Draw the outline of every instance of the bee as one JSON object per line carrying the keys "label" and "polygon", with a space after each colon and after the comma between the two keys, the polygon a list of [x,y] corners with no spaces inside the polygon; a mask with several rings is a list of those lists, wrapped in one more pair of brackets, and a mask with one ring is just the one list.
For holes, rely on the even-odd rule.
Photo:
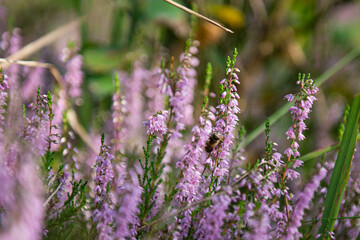
{"label": "bee", "polygon": [[207,143],[206,144],[205,148],[206,152],[211,153],[215,147],[219,144],[222,138],[218,135],[220,134],[215,133],[211,133],[209,137],[209,139]]}

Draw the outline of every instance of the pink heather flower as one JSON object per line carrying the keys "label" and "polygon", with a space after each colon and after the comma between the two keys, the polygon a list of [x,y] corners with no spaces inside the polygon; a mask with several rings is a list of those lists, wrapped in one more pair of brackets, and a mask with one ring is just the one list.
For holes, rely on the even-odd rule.
{"label": "pink heather flower", "polygon": [[115,215],[115,230],[116,228],[115,235],[116,239],[125,239],[128,237],[134,237],[136,234],[136,229],[139,224],[139,220],[137,216],[139,212],[138,206],[141,200],[141,196],[142,190],[138,183],[137,177],[135,172],[130,172],[131,180],[127,181],[123,184],[117,188],[117,193],[120,194],[119,204],[119,208]]}
{"label": "pink heather flower", "polygon": [[[199,193],[199,188],[202,177],[200,171],[201,167],[201,157],[204,151],[205,145],[208,140],[211,129],[211,122],[203,116],[200,116],[199,123],[200,121],[200,127],[198,126],[193,127],[192,131],[193,135],[191,144],[186,144],[184,148],[185,150],[185,154],[181,160],[176,163],[176,167],[181,169],[183,175],[176,187],[177,191],[174,197],[174,202],[177,207],[181,208],[196,201],[200,199],[202,194]],[[185,211],[182,216],[178,220],[179,224],[177,229],[175,230],[174,235],[185,237],[187,235],[189,228],[191,224],[191,217],[192,209],[188,209],[190,210]]]}
{"label": "pink heather flower", "polygon": [[[152,115],[158,111],[162,109],[164,109],[164,101],[163,97],[164,91],[163,93],[159,86],[166,85],[159,82],[165,81],[165,80],[161,78],[166,78],[165,74],[163,74],[161,69],[159,68],[155,69],[151,77],[145,81],[146,87],[145,95],[146,95],[148,99],[147,104],[147,109],[145,115],[146,119],[147,118]],[[166,80],[167,82],[168,84],[168,80]]]}
{"label": "pink heather flower", "polygon": [[[294,122],[292,126],[287,130],[286,134],[288,139],[291,139],[291,143],[289,147],[283,153],[288,156],[288,162],[292,157],[295,158],[300,157],[299,146],[298,142],[304,140],[305,138],[303,131],[307,129],[304,121],[309,118],[308,114],[310,113],[313,102],[316,98],[310,94],[315,94],[318,90],[313,80],[308,77],[305,81],[305,75],[299,75],[299,79],[296,84],[300,84],[301,90],[297,98],[294,100],[295,97],[288,95],[285,96],[286,99],[293,101],[293,105],[289,108],[292,118]],[[291,179],[296,179],[299,175],[297,172],[289,168],[286,172],[286,176]],[[299,167],[302,163],[302,161],[298,161],[294,163],[294,168]]]}
{"label": "pink heather flower", "polygon": [[141,139],[139,136],[143,135],[142,129],[140,127],[144,118],[144,93],[143,95],[144,82],[151,78],[151,72],[143,67],[141,61],[136,61],[133,66],[133,73],[129,76],[123,72],[118,72],[122,91],[124,95],[124,99],[126,102],[126,108],[129,109],[124,120],[124,126],[127,130],[127,136],[126,140],[130,148],[135,147],[142,144]]}
{"label": "pink heather flower", "polygon": [[125,126],[124,128],[124,120],[128,112],[127,103],[126,101],[121,94],[120,89],[120,82],[118,81],[118,77],[115,77],[115,83],[116,91],[114,95],[113,96],[112,113],[113,133],[114,147],[114,151],[116,154],[119,150],[120,153],[124,153],[125,148],[124,143],[127,138],[127,130]]}
{"label": "pink heather flower", "polygon": [[114,216],[114,212],[111,205],[111,201],[109,195],[107,191],[108,187],[112,184],[114,176],[111,160],[115,157],[109,153],[110,147],[104,145],[103,138],[102,140],[101,150],[96,160],[95,165],[95,172],[96,174],[94,179],[95,187],[94,191],[95,195],[94,201],[95,209],[92,214],[94,222],[97,222],[98,238],[101,239],[112,239],[112,229],[111,225],[113,222]]}
{"label": "pink heather flower", "polygon": [[160,93],[171,97],[174,94],[172,89],[171,86],[169,77],[170,75],[170,70],[167,69],[157,68],[154,71],[153,76],[157,81],[157,88],[161,89],[160,90]]}
{"label": "pink heather flower", "polygon": [[204,217],[199,220],[199,225],[195,233],[195,239],[204,240],[202,239],[211,240],[216,240],[221,239],[222,233],[222,227],[224,223],[224,219],[226,218],[226,211],[232,199],[227,195],[220,195],[214,197],[212,201],[212,206],[205,209],[204,212]]}
{"label": "pink heather flower", "polygon": [[167,118],[167,111],[165,110],[161,111],[160,111],[149,118],[149,120],[144,122],[143,124],[147,127],[147,132],[145,132],[149,135],[154,135],[158,138],[155,141],[155,142],[160,143],[160,142],[162,135],[166,133],[168,129],[167,128],[166,122]]}
{"label": "pink heather flower", "polygon": [[[175,83],[175,88],[169,100],[170,106],[173,110],[174,116],[174,122],[176,123],[176,127],[172,135],[173,139],[181,137],[183,135],[179,132],[187,126],[193,124],[193,108],[192,103],[194,99],[194,88],[196,84],[196,72],[195,68],[198,63],[198,61],[189,50],[180,56],[180,60],[181,64],[177,69],[178,78]],[[199,42],[195,41],[192,44],[192,51],[195,52],[194,48],[198,46]]]}
{"label": "pink heather flower", "polygon": [[78,99],[82,96],[82,91],[81,87],[83,82],[84,75],[82,71],[82,65],[83,63],[82,56],[78,54],[75,54],[66,64],[66,73],[64,77],[65,83],[68,90],[68,93],[71,98]]}
{"label": "pink heather flower", "polygon": [[5,228],[9,227],[9,220],[10,220],[8,215],[11,210],[15,210],[15,204],[16,198],[14,190],[15,182],[14,176],[11,173],[7,168],[7,166],[4,166],[1,162],[0,165],[0,190],[2,194],[0,196],[0,205],[2,209],[0,216],[1,228]]}
{"label": "pink heather flower", "polygon": [[305,187],[303,192],[299,192],[294,198],[295,202],[294,211],[292,212],[288,226],[285,232],[285,239],[298,239],[303,236],[299,231],[301,224],[302,219],[303,221],[304,213],[305,209],[309,209],[309,204],[310,204],[315,192],[318,188],[320,186],[320,182],[326,177],[327,171],[323,166],[319,171]]}
{"label": "pink heather flower", "polygon": [[37,150],[38,155],[40,156],[44,154],[47,148],[48,143],[47,139],[48,139],[49,124],[50,124],[48,116],[47,101],[47,95],[38,94],[36,99],[34,103],[30,104],[32,111],[33,117],[26,117],[25,122],[24,140],[30,144],[33,148]]}
{"label": "pink heather flower", "polygon": [[[17,170],[12,177],[15,180],[11,183],[2,182],[2,190],[7,191],[2,193],[6,198],[4,202],[4,197],[0,199],[2,207],[5,211],[6,214],[1,217],[2,222],[5,226],[0,233],[0,239],[23,239],[36,240],[41,238],[43,227],[43,213],[44,213],[41,184],[40,180],[38,177],[33,155],[31,150],[20,152],[22,162]],[[0,168],[4,168],[1,165]],[[2,177],[4,177],[2,172]]]}
{"label": "pink heather flower", "polygon": [[26,80],[23,84],[22,87],[21,92],[22,97],[25,101],[29,101],[33,100],[34,96],[34,93],[36,93],[36,91],[39,85],[43,85],[43,82],[44,68],[37,67],[33,69],[29,69],[30,71],[31,72],[27,75]]}
{"label": "pink heather flower", "polygon": [[[9,101],[7,119],[9,125],[17,125],[18,123],[14,121],[19,121],[21,114],[21,98],[19,94],[19,72],[21,67],[17,64],[13,64],[8,67],[6,73],[8,77],[9,90],[10,90],[9,94],[9,98],[12,101]],[[22,39],[20,35],[20,28],[15,28],[12,33],[9,39],[9,46],[7,50],[6,55],[7,56],[11,55],[17,52],[21,47],[21,43]]]}
{"label": "pink heather flower", "polygon": [[8,102],[8,91],[9,87],[7,81],[7,76],[0,73],[0,143],[2,142],[4,129],[6,123],[4,114],[5,115]]}
{"label": "pink heather flower", "polygon": [[[65,91],[65,89],[60,89],[57,96],[55,94],[53,97],[53,105],[54,105],[53,109],[54,115],[53,124],[59,127],[52,130],[55,135],[60,136],[61,134],[61,129],[60,129],[63,124],[63,115],[65,111],[67,108],[67,95]],[[61,141],[60,137],[53,136],[53,140],[56,140],[56,142],[60,142]],[[57,150],[59,146],[60,145],[53,145],[53,150]]]}
{"label": "pink heather flower", "polygon": [[[236,98],[237,94],[237,90],[234,79],[238,79],[237,72],[240,71],[236,68],[229,65],[227,72],[227,78],[223,81],[222,86],[224,90],[228,92],[226,98],[220,98],[220,102],[217,108],[218,110],[216,114],[217,116],[217,120],[215,126],[212,131],[217,133],[223,138],[221,144],[217,147],[221,147],[220,152],[214,151],[212,153],[212,158],[218,161],[218,165],[214,172],[214,176],[219,177],[218,182],[222,181],[222,177],[228,172],[229,159],[231,148],[233,141],[234,137],[233,132],[238,121],[238,118],[236,114],[240,112]],[[234,59],[232,64],[236,63]],[[231,64],[230,62],[227,64]]]}
{"label": "pink heather flower", "polygon": [[70,175],[70,174],[66,172],[65,171],[59,179],[59,184],[62,183],[57,193],[56,194],[57,198],[61,201],[60,202],[59,206],[62,206],[64,202],[67,198],[67,195],[65,191],[66,185],[70,182],[68,182]]}
{"label": "pink heather flower", "polygon": [[292,102],[294,99],[294,95],[292,94],[288,94],[283,98],[290,102]]}
{"label": "pink heather flower", "polygon": [[[316,98],[311,94],[315,94],[319,91],[313,80],[309,78],[305,80],[305,75],[300,79],[301,76],[299,74],[299,81],[297,82],[301,87],[300,97],[294,101],[294,105],[289,108],[289,112],[291,113],[294,124],[287,130],[286,134],[288,138],[292,139],[291,150],[289,149],[286,150],[285,153],[289,157],[293,156],[295,158],[301,155],[298,150],[299,145],[295,140],[301,141],[305,139],[305,137],[302,132],[307,129],[304,121],[309,118],[308,114],[311,112],[312,104]],[[289,101],[293,101],[294,97],[290,93],[284,97]],[[304,97],[303,94],[307,94]]]}
{"label": "pink heather flower", "polygon": [[9,45],[10,37],[10,33],[6,31],[7,32],[2,33],[0,45],[0,48],[5,51],[8,49]]}
{"label": "pink heather flower", "polygon": [[[12,32],[11,36],[9,38],[7,53],[8,56],[13,54],[20,50],[22,43],[22,38],[20,35],[21,31],[19,28],[15,28]],[[8,80],[10,86],[12,90],[18,89],[18,76],[20,68],[20,66],[16,64],[12,64],[7,70]]]}
{"label": "pink heather flower", "polygon": [[270,227],[270,220],[268,214],[264,213],[258,218],[259,219],[253,218],[247,222],[249,228],[252,229],[252,232],[248,233],[248,232],[244,234],[243,239],[248,240],[264,240],[271,239],[271,237],[269,233],[268,234],[268,230]]}

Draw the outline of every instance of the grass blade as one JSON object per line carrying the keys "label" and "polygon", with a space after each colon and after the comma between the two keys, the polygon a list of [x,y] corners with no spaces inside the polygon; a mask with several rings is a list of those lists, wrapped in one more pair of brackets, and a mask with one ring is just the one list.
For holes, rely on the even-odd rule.
{"label": "grass blade", "polygon": [[360,98],[360,94],[357,94],[353,102],[351,107],[349,116],[348,116],[342,141],[341,142],[339,151],[329,185],[325,201],[325,206],[322,218],[322,224],[319,230],[319,234],[323,234],[329,231],[333,231],[333,228],[335,223],[334,219],[337,217],[346,185],[347,184],[351,168],[351,165],[356,144],[357,134],[359,130]]}

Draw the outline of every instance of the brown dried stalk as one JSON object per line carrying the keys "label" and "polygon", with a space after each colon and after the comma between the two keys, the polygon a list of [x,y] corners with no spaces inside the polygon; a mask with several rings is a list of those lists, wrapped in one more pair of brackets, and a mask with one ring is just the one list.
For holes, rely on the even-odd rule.
{"label": "brown dried stalk", "polygon": [[224,27],[220,24],[198,13],[178,3],[173,1],[174,0],[163,0],[166,2],[173,5],[173,6],[177,7],[182,10],[186,11],[186,12],[204,20],[226,31],[231,33],[235,33],[233,31],[229,29]]}

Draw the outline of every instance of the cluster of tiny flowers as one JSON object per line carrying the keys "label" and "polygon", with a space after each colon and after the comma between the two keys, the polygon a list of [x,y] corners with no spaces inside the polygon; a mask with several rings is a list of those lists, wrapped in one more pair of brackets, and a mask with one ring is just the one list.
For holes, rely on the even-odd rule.
{"label": "cluster of tiny flowers", "polygon": [[143,94],[144,82],[151,78],[151,72],[143,67],[141,61],[137,61],[134,63],[132,75],[128,76],[123,72],[119,72],[119,77],[126,104],[127,109],[129,109],[124,120],[124,126],[126,127],[127,135],[127,139],[132,145],[141,144],[141,142],[137,136],[144,134],[139,127],[144,119],[144,99]]}
{"label": "cluster of tiny flowers", "polygon": [[56,205],[59,210],[57,211],[61,212],[61,205],[62,207],[67,198],[66,190],[68,190],[69,186],[68,187],[70,174],[66,172],[63,172],[59,178],[58,180],[58,184],[61,184],[59,189],[56,193],[56,196],[59,201]]}
{"label": "cluster of tiny flowers", "polygon": [[147,118],[152,115],[157,111],[160,109],[164,109],[164,102],[163,95],[165,93],[161,93],[160,86],[161,78],[165,77],[163,73],[162,72],[161,68],[156,68],[153,73],[151,77],[145,81],[146,88],[145,93],[146,97],[148,98],[147,103],[147,108],[145,113],[145,117]]}
{"label": "cluster of tiny flowers", "polygon": [[[177,191],[174,197],[175,203],[179,207],[184,207],[184,205],[189,204],[198,200],[201,198],[201,194],[199,194],[199,187],[202,178],[200,170],[202,165],[200,159],[203,153],[203,150],[208,139],[211,128],[211,121],[203,116],[200,116],[200,126],[196,126],[192,129],[193,135],[192,141],[190,144],[186,144],[184,148],[186,153],[181,160],[176,163],[177,168],[181,169],[182,173],[182,177],[176,187]],[[178,221],[180,225],[177,231],[174,232],[174,237],[178,237],[177,238],[186,236],[189,228],[191,224],[191,217],[192,209],[189,209],[183,212],[183,216],[179,217]]]}
{"label": "cluster of tiny flowers", "polygon": [[324,168],[319,166],[320,168],[319,172],[312,178],[310,182],[305,185],[304,191],[299,193],[295,195],[294,199],[295,203],[294,210],[291,215],[290,220],[287,226],[285,233],[284,239],[299,239],[303,235],[298,231],[301,226],[301,222],[303,219],[305,212],[305,210],[310,208],[310,203],[314,196],[315,191],[319,188],[321,181],[325,178],[327,174],[327,170]]}
{"label": "cluster of tiny flowers", "polygon": [[36,92],[37,88],[39,85],[43,85],[43,82],[44,68],[37,67],[33,69],[28,68],[24,68],[24,71],[28,71],[29,72],[26,77],[26,81],[24,82],[22,87],[21,89],[22,93],[21,93],[24,100],[26,101],[30,101],[33,99],[30,99],[34,96],[34,92]]}
{"label": "cluster of tiny flowers", "polygon": [[114,174],[111,162],[115,157],[109,153],[110,147],[106,146],[102,141],[101,151],[96,160],[95,165],[95,172],[96,174],[94,178],[95,187],[94,191],[95,195],[94,201],[95,205],[95,209],[92,215],[94,221],[97,222],[97,228],[99,235],[99,239],[111,239],[112,231],[111,223],[113,223],[114,213],[111,207],[111,201],[107,191],[112,182],[113,182]]}
{"label": "cluster of tiny flowers", "polygon": [[177,124],[172,134],[172,138],[175,139],[179,138],[183,135],[179,132],[182,130],[188,125],[192,124],[193,120],[193,107],[191,104],[193,100],[194,96],[194,88],[196,84],[196,72],[195,68],[199,63],[198,59],[194,56],[198,51],[197,47],[199,43],[195,40],[191,45],[187,51],[180,56],[180,60],[181,64],[177,69],[177,77],[167,69],[156,69],[154,75],[158,77],[159,87],[161,93],[165,93],[169,98],[169,103],[172,110],[174,121]]}
{"label": "cluster of tiny flowers", "polygon": [[33,117],[26,117],[25,120],[24,140],[30,144],[33,148],[37,150],[37,152],[40,156],[44,154],[47,148],[48,144],[48,136],[47,136],[50,123],[49,121],[47,105],[48,101],[47,99],[47,95],[43,95],[38,91],[37,97],[34,103],[32,103],[28,106],[32,109]]}
{"label": "cluster of tiny flowers", "polygon": [[[290,147],[286,149],[284,153],[288,158],[286,165],[281,168],[285,168],[285,170],[282,177],[278,177],[280,183],[284,183],[287,179],[294,180],[301,175],[293,169],[288,168],[288,165],[291,158],[296,158],[300,156],[300,152],[298,151],[299,145],[298,141],[306,139],[302,132],[307,129],[304,121],[309,118],[309,114],[313,104],[316,99],[313,95],[317,93],[319,89],[315,85],[314,81],[308,76],[306,80],[304,75],[299,74],[299,77],[297,83],[301,88],[299,95],[296,96],[289,94],[284,97],[288,102],[293,102],[293,105],[289,109],[294,124],[287,130],[286,135],[288,139],[291,139]],[[277,224],[277,228],[276,230],[278,237],[283,236],[291,236],[286,239],[291,239],[297,233],[293,232],[290,232],[288,228],[290,223],[292,220],[289,214],[292,212],[292,207],[289,203],[293,202],[294,195],[289,192],[289,187],[283,184],[283,188],[279,189],[280,192],[288,202],[286,208],[276,214],[279,220]],[[296,159],[293,165],[293,168],[297,168],[302,165],[303,161]]]}
{"label": "cluster of tiny flowers", "polygon": [[1,73],[0,71],[0,139],[2,139],[4,129],[5,121],[5,117],[6,109],[8,98],[8,91],[9,87],[7,81],[7,76]]}
{"label": "cluster of tiny flowers", "polygon": [[248,240],[266,240],[271,238],[272,237],[268,234],[268,230],[270,227],[270,220],[269,216],[266,211],[262,211],[263,206],[259,209],[259,213],[260,211],[263,213],[259,214],[255,214],[253,211],[254,204],[248,204],[252,207],[251,209],[247,209],[247,214],[250,218],[246,220],[248,228],[252,231],[246,232],[244,233],[243,238],[243,239]]}
{"label": "cluster of tiny flowers", "polygon": [[68,158],[69,162],[69,163],[74,164],[76,169],[79,169],[79,164],[77,160],[76,154],[78,153],[78,149],[75,147],[74,147],[72,142],[75,140],[75,136],[74,132],[70,131],[66,131],[65,134],[65,136],[61,138],[60,143],[63,144],[63,148],[64,148],[62,153],[63,157]]}
{"label": "cluster of tiny flowers", "polygon": [[81,55],[76,53],[77,49],[73,49],[65,48],[60,58],[63,62],[66,62],[66,72],[64,76],[65,83],[67,90],[68,93],[71,98],[75,99],[77,104],[81,103],[80,102],[79,100],[82,94],[82,90],[81,87],[83,82],[84,74],[82,70],[83,59]]}
{"label": "cluster of tiny flowers", "polygon": [[171,96],[173,95],[173,91],[171,87],[170,78],[169,79],[170,73],[171,73],[169,69],[163,68],[157,68],[154,70],[153,77],[155,79],[157,79],[157,88],[161,89],[160,90],[160,93],[167,96]]}
{"label": "cluster of tiny flowers", "polygon": [[[269,201],[274,197],[277,192],[277,190],[274,184],[277,181],[276,176],[276,170],[272,169],[273,164],[270,168],[268,163],[263,160],[259,163],[264,165],[262,167],[256,168],[249,173],[248,179],[243,179],[240,184],[240,187],[246,187],[242,196],[242,200],[247,198],[251,199],[246,207],[246,211],[244,214],[244,221],[248,227],[244,232],[243,239],[267,239],[271,236],[267,232],[270,227],[270,218],[273,217],[274,219],[279,218],[278,213],[278,206],[277,202],[270,204]],[[261,205],[260,207],[255,209],[255,204]]]}
{"label": "cluster of tiny flowers", "polygon": [[134,172],[130,172],[129,174],[132,179],[133,180],[125,182],[122,186],[118,188],[118,193],[120,194],[119,207],[116,214],[115,223],[116,229],[115,234],[118,239],[124,239],[127,237],[134,237],[136,233],[137,226],[139,226],[139,220],[137,214],[139,214],[139,210],[138,206],[141,200],[142,188],[138,185],[136,175]]}
{"label": "cluster of tiny flowers", "polygon": [[153,135],[156,136],[155,142],[158,144],[159,144],[162,138],[163,134],[165,134],[168,130],[166,123],[167,117],[168,117],[167,113],[169,113],[165,110],[161,111],[159,111],[148,119],[147,121],[143,122],[143,123],[147,128],[147,132],[145,132],[149,135]]}
{"label": "cluster of tiny flowers", "polygon": [[0,191],[5,194],[0,194],[0,205],[3,210],[0,215],[0,222],[2,227],[7,228],[10,223],[9,224],[8,213],[15,207],[14,204],[16,199],[14,189],[15,182],[13,178],[13,172],[11,175],[11,173],[4,164],[4,163],[0,162]]}
{"label": "cluster of tiny flowers", "polygon": [[[44,213],[41,184],[37,174],[36,165],[31,151],[26,151],[19,153],[22,161],[16,172],[11,177],[14,181],[3,182],[0,185],[7,184],[12,184],[9,186],[0,187],[8,192],[3,192],[6,196],[7,205],[1,205],[6,214],[0,218],[6,217],[0,222],[6,226],[0,233],[0,239],[28,239],[35,240],[40,238],[43,227],[43,215]],[[16,193],[20,191],[20,196]]]}
{"label": "cluster of tiny flowers", "polygon": [[[317,93],[319,89],[315,85],[314,80],[310,79],[305,80],[305,78],[299,76],[299,81],[298,79],[297,84],[301,86],[301,91],[298,98],[291,94],[286,95],[285,99],[290,102],[293,102],[293,106],[289,108],[294,124],[286,131],[287,138],[292,140],[291,146],[285,150],[285,154],[290,158],[292,156],[295,158],[301,156],[298,150],[299,146],[298,140],[299,141],[306,139],[302,132],[307,129],[304,121],[309,118],[309,114],[311,110],[313,104],[316,99],[313,95]],[[296,168],[301,165],[302,162],[296,161],[293,167]]]}
{"label": "cluster of tiny flowers", "polygon": [[220,103],[217,107],[217,120],[215,126],[212,131],[222,136],[222,143],[218,146],[221,147],[219,154],[217,151],[213,151],[213,156],[219,163],[217,167],[217,162],[213,163],[213,167],[216,167],[214,172],[214,176],[219,177],[219,182],[223,176],[227,173],[228,169],[229,162],[229,158],[234,137],[233,133],[238,121],[237,114],[241,111],[238,107],[238,99],[240,98],[237,92],[236,84],[240,84],[239,80],[237,73],[241,71],[233,66],[229,66],[235,64],[235,58],[232,62],[228,58],[228,67],[226,75],[226,78],[221,81],[223,93],[222,91],[221,96]]}
{"label": "cluster of tiny flowers", "polygon": [[[18,28],[13,29],[13,30],[11,34],[8,32],[3,33],[2,37],[2,41],[0,44],[2,49],[5,50],[7,55],[11,55],[19,51],[22,45],[22,39],[21,34],[20,36],[21,30]],[[18,89],[18,75],[20,68],[20,66],[16,64],[12,64],[7,70],[8,80],[10,85],[12,89]]]}
{"label": "cluster of tiny flowers", "polygon": [[127,103],[126,101],[121,94],[120,89],[120,83],[117,76],[116,78],[115,76],[115,83],[116,91],[114,95],[113,94],[112,114],[113,130],[114,146],[114,150],[116,154],[118,150],[119,151],[124,154],[124,148],[123,144],[126,139],[127,131],[125,127],[123,126],[124,124],[125,114],[127,114],[128,110]]}
{"label": "cluster of tiny flowers", "polygon": [[226,215],[226,211],[228,207],[231,202],[231,199],[227,194],[223,195],[215,196],[212,201],[213,205],[211,207],[204,209],[204,217],[199,220],[199,225],[197,230],[195,234],[195,239],[208,240],[214,240],[221,239],[222,233],[222,229]]}
{"label": "cluster of tiny flowers", "polygon": [[198,49],[199,41],[193,41],[188,51],[184,53],[180,56],[180,60],[181,64],[177,69],[177,73],[179,78],[176,82],[176,90],[174,95],[170,99],[170,105],[174,110],[174,119],[177,123],[176,129],[177,131],[182,130],[184,126],[191,125],[193,122],[193,108],[192,104],[194,97],[194,88],[197,82],[196,78],[197,74],[195,67],[199,66],[199,61],[194,55],[198,53]]}

